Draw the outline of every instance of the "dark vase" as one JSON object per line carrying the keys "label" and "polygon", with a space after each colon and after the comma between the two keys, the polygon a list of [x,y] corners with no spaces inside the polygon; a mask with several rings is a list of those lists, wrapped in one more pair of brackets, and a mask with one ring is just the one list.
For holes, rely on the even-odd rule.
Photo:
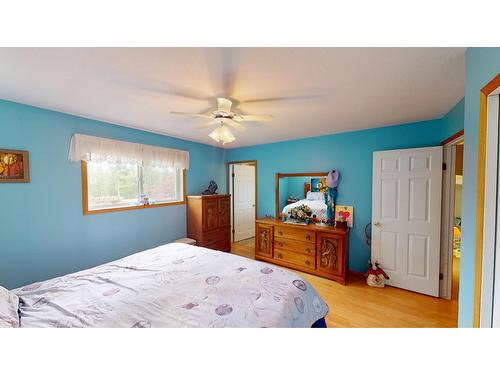
{"label": "dark vase", "polygon": [[336,227],[339,228],[347,228],[347,222],[345,221],[336,221]]}

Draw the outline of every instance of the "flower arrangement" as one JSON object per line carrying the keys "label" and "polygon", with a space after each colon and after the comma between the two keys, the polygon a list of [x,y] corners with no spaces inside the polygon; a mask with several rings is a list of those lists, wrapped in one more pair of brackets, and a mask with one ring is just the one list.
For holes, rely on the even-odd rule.
{"label": "flower arrangement", "polygon": [[312,214],[312,211],[310,207],[304,204],[301,205],[290,210],[290,217],[297,220],[304,221],[308,220]]}

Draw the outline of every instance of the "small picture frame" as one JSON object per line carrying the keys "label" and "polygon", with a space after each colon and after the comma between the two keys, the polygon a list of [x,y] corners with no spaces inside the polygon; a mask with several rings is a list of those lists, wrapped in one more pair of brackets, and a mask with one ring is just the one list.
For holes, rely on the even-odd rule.
{"label": "small picture frame", "polygon": [[310,180],[310,191],[313,192],[326,192],[327,188],[326,181],[326,177],[312,177]]}
{"label": "small picture frame", "polygon": [[27,183],[30,181],[29,172],[29,152],[27,151],[16,150],[0,149],[0,183]]}
{"label": "small picture frame", "polygon": [[341,224],[343,224],[348,227],[352,227],[353,225],[353,206],[345,206],[337,205],[335,208],[335,217],[336,225],[339,226],[344,226]]}

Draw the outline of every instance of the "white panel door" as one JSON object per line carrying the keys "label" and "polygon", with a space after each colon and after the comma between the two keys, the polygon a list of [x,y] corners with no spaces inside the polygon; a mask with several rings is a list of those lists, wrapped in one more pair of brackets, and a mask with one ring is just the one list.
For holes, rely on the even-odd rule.
{"label": "white panel door", "polygon": [[379,262],[390,278],[386,284],[434,296],[439,296],[440,229],[441,221],[442,155],[442,146],[434,147],[373,152],[372,220],[372,260]]}
{"label": "white panel door", "polygon": [[234,221],[234,241],[238,241],[249,238],[254,237],[255,233],[255,168],[253,165],[235,164],[233,169],[234,177],[233,193],[234,211],[233,215]]}

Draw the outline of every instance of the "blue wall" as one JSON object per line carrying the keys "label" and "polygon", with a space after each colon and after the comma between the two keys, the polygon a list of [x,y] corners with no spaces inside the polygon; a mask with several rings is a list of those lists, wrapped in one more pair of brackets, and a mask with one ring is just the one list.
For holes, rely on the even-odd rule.
{"label": "blue wall", "polygon": [[478,146],[479,100],[479,94],[481,89],[500,72],[500,48],[468,48],[466,54],[465,122],[464,127],[465,142],[464,149],[464,174],[462,206],[462,244],[460,268],[459,322],[459,327],[471,327],[473,322],[474,276],[475,259],[476,223],[477,177]]}
{"label": "blue wall", "polygon": [[220,191],[226,191],[226,179],[224,163],[224,150],[209,146],[77,117],[5,101],[0,101],[0,148],[28,150],[30,154],[30,166],[31,182],[27,184],[0,184],[0,285],[12,288],[38,280],[46,279],[110,261],[138,251],[169,242],[186,234],[186,214],[185,205],[86,216],[82,214],[81,168],[79,163],[71,163],[66,159],[71,136],[76,132],[122,140],[186,150],[190,151],[191,167],[187,174],[187,194],[198,194],[207,186],[210,179],[214,179],[220,186]]}
{"label": "blue wall", "polygon": [[305,199],[304,192],[304,183],[310,181],[310,177],[284,177],[279,180],[280,187],[279,189],[280,195],[279,197],[280,213],[286,205],[287,199],[290,197],[295,197],[301,199]]}
{"label": "blue wall", "polygon": [[275,173],[321,172],[337,168],[341,174],[337,203],[341,205],[354,205],[354,225],[350,234],[350,251],[349,268],[358,271],[365,271],[371,251],[365,243],[364,228],[371,220],[372,155],[374,151],[416,147],[434,146],[463,128],[463,117],[460,119],[460,112],[464,101],[460,101],[445,118],[446,122],[442,119],[331,135],[227,150],[227,161],[258,160],[258,216],[270,215],[275,216],[275,203],[274,199],[275,189]]}
{"label": "blue wall", "polygon": [[464,129],[464,116],[465,102],[465,98],[464,98],[458,102],[441,120],[443,129],[443,135],[449,134],[450,136]]}
{"label": "blue wall", "polygon": [[187,175],[187,190],[189,194],[199,193],[212,178],[220,185],[220,191],[225,191],[227,179],[225,161],[258,160],[259,186],[259,216],[274,215],[274,175],[278,172],[316,172],[337,168],[342,174],[337,203],[354,206],[355,224],[350,236],[350,269],[364,271],[370,252],[364,241],[364,227],[371,219],[371,167],[373,151],[410,147],[433,146],[462,128],[464,107],[467,119],[466,132],[464,194],[464,207],[464,250],[461,269],[460,324],[466,327],[471,321],[473,281],[473,265],[472,253],[475,232],[470,218],[475,216],[475,164],[477,160],[477,141],[478,89],[494,75],[495,68],[482,61],[491,56],[500,63],[500,50],[474,49],[467,54],[467,97],[461,101],[442,119],[382,128],[227,150],[64,114],[0,100],[0,148],[24,149],[30,152],[31,183],[27,184],[0,184],[0,285],[10,288],[64,274],[96,265],[185,236],[186,228],[185,205],[88,216],[82,216],[81,197],[81,173],[79,164],[67,161],[69,141],[75,132],[129,141],[188,150],[191,157],[191,168]]}
{"label": "blue wall", "polygon": [[302,199],[305,198],[304,193],[304,184],[310,182],[311,177],[290,177],[292,178],[288,178],[288,194],[292,196],[297,197]]}

